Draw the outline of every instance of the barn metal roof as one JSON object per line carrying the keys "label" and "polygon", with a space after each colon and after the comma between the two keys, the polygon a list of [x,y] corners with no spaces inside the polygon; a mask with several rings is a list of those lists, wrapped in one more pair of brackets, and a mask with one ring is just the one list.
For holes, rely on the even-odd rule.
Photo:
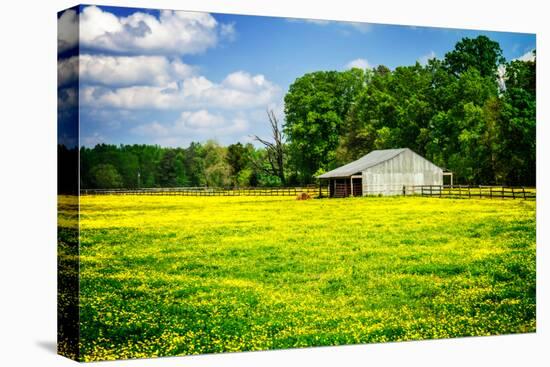
{"label": "barn metal roof", "polygon": [[316,177],[321,179],[330,178],[335,178],[348,177],[365,170],[368,168],[389,160],[395,157],[409,148],[401,148],[397,149],[375,150],[362,157],[357,160],[335,169],[318,176]]}

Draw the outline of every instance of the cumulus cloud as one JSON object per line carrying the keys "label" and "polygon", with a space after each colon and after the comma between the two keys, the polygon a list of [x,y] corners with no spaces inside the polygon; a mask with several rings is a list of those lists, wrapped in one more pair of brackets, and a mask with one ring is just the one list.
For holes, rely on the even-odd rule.
{"label": "cumulus cloud", "polygon": [[197,109],[206,108],[229,109],[249,109],[261,106],[266,106],[280,96],[281,90],[277,85],[269,81],[262,74],[254,75],[241,71],[230,74],[220,83],[215,83],[202,76],[193,76],[180,81],[176,81],[160,86],[132,86],[113,89],[100,86],[87,86],[82,89],[82,101],[85,105],[95,107],[109,107],[131,109]]}
{"label": "cumulus cloud", "polygon": [[115,86],[152,85],[165,85],[175,80],[181,80],[195,74],[195,68],[189,65],[183,63],[177,59],[171,60],[162,56],[136,56],[132,57],[124,56],[80,55],[80,77],[82,82]]}
{"label": "cumulus cloud", "polygon": [[371,67],[368,61],[369,60],[367,60],[363,58],[357,58],[347,63],[345,66],[346,69],[358,68],[361,69],[366,69]]}
{"label": "cumulus cloud", "polygon": [[190,138],[198,138],[207,139],[242,135],[249,127],[248,120],[240,114],[234,115],[228,117],[218,113],[212,113],[207,110],[203,109],[196,111],[185,111],[181,113],[178,119],[170,123],[161,123],[157,121],[140,125],[132,129],[133,133],[138,135],[145,136],[162,145],[175,145],[188,143]]}
{"label": "cumulus cloud", "polygon": [[58,86],[63,86],[76,81],[79,75],[81,82],[85,83],[112,86],[153,85],[165,85],[175,80],[181,80],[195,75],[197,68],[183,63],[178,59],[171,59],[161,56],[111,56],[82,54],[80,59],[76,56],[58,60]]}
{"label": "cumulus cloud", "polygon": [[58,60],[57,66],[58,84],[58,89],[66,86],[77,81],[78,79],[78,57],[72,57]]}
{"label": "cumulus cloud", "polygon": [[530,50],[521,56],[513,60],[523,61],[526,62],[531,61],[535,61],[535,55],[534,50]]}
{"label": "cumulus cloud", "polygon": [[160,54],[179,55],[200,53],[216,45],[220,38],[232,39],[235,35],[234,25],[230,24],[220,24],[208,13],[163,10],[158,17],[142,12],[136,12],[126,17],[119,17],[96,6],[86,6],[80,14],[80,41],[82,46],[99,50],[131,54]]}
{"label": "cumulus cloud", "polygon": [[181,113],[180,122],[186,127],[194,129],[201,129],[218,128],[224,125],[225,120],[224,117],[218,114],[211,114],[206,110],[202,109],[202,110],[190,112],[191,111],[185,111]]}
{"label": "cumulus cloud", "polygon": [[436,55],[434,51],[430,51],[429,53],[420,57],[419,57],[417,61],[422,65],[427,65],[429,60],[436,58]]}
{"label": "cumulus cloud", "polygon": [[241,133],[246,131],[249,125],[247,119],[240,114],[230,117],[226,117],[220,114],[215,114],[203,109],[204,110],[192,111],[186,111],[182,112],[179,119],[175,122],[174,127],[181,132],[187,133],[190,130],[216,135]]}
{"label": "cumulus cloud", "polygon": [[172,59],[162,56],[111,56],[82,54],[79,59],[77,55],[66,59],[62,59],[57,62],[57,82],[59,87],[75,82],[80,74],[80,81],[84,83],[123,87],[135,85],[165,85],[175,80],[181,80],[195,75],[197,68],[193,66],[185,64],[178,59]]}
{"label": "cumulus cloud", "polygon": [[78,16],[75,10],[69,9],[64,11],[58,19],[58,52],[63,52],[70,49],[74,47],[78,44]]}
{"label": "cumulus cloud", "polygon": [[[122,136],[133,135],[137,140],[168,146],[183,146],[192,141],[216,139],[227,144],[250,135],[253,123],[255,133],[268,129],[265,114],[265,108],[283,100],[281,88],[261,74],[253,74],[239,70],[214,80],[200,74],[200,68],[185,63],[185,55],[197,54],[215,46],[222,40],[234,40],[237,36],[234,23],[219,23],[211,14],[169,11],[162,11],[157,16],[138,11],[126,16],[119,16],[95,6],[83,7],[79,19],[81,55],[58,61],[58,82],[62,89],[76,80],[80,80],[80,93],[75,96],[66,93],[61,96],[65,102],[79,101],[83,122],[81,131],[82,143],[89,146],[112,139],[113,134]],[[128,115],[116,118],[111,115],[123,111]],[[264,112],[258,117],[257,111]]]}
{"label": "cumulus cloud", "polygon": [[228,75],[222,82],[223,85],[228,88],[246,92],[253,92],[265,87],[269,87],[271,83],[265,79],[265,77],[261,74],[253,76],[246,72],[242,71],[238,71]]}

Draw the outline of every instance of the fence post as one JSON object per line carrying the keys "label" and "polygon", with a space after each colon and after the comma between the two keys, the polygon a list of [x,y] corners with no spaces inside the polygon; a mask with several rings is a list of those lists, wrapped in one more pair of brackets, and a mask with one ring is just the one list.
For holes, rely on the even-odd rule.
{"label": "fence post", "polygon": [[504,199],[504,186],[502,186],[501,189],[501,199]]}
{"label": "fence post", "polygon": [[406,187],[404,184],[402,190],[403,196],[407,195],[406,194]]}
{"label": "fence post", "polygon": [[526,195],[524,186],[522,186],[523,196],[524,199],[526,199]]}
{"label": "fence post", "polygon": [[515,196],[514,187],[512,187],[512,194],[514,200],[515,198]]}
{"label": "fence post", "polygon": [[492,185],[490,188],[490,199],[492,199]]}
{"label": "fence post", "polygon": [[421,196],[424,196],[424,186],[421,186]]}
{"label": "fence post", "polygon": [[471,198],[470,184],[469,186],[468,184],[468,197]]}

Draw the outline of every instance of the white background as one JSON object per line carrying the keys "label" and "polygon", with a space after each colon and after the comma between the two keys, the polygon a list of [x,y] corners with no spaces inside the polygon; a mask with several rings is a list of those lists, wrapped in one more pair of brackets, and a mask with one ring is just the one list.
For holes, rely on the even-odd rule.
{"label": "white background", "polygon": [[[57,33],[56,11],[78,4],[70,1],[52,0],[34,2],[13,0],[2,4],[0,15],[0,280],[0,366],[64,366],[76,363],[55,355],[56,325],[56,42]],[[548,224],[548,173],[542,169],[548,166],[548,145],[542,143],[548,136],[549,92],[548,63],[550,27],[544,1],[499,1],[469,0],[453,1],[395,0],[379,1],[338,0],[333,1],[265,0],[181,0],[113,1],[98,4],[249,14],[376,22],[398,24],[439,26],[537,33],[538,98],[537,109],[537,206],[538,212],[537,235],[537,334],[322,348],[170,358],[100,363],[105,366],[199,366],[382,365],[457,366],[462,365],[541,366],[550,364],[549,311],[549,285],[548,225],[544,227],[544,219]]]}

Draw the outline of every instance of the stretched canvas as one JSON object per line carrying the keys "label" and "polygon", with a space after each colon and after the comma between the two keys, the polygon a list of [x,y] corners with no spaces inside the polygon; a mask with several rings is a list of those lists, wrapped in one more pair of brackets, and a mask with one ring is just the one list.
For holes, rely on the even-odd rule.
{"label": "stretched canvas", "polygon": [[536,35],[530,34],[165,10],[82,5],[58,12],[58,354],[79,361],[93,361],[510,334],[536,332],[536,153]]}

